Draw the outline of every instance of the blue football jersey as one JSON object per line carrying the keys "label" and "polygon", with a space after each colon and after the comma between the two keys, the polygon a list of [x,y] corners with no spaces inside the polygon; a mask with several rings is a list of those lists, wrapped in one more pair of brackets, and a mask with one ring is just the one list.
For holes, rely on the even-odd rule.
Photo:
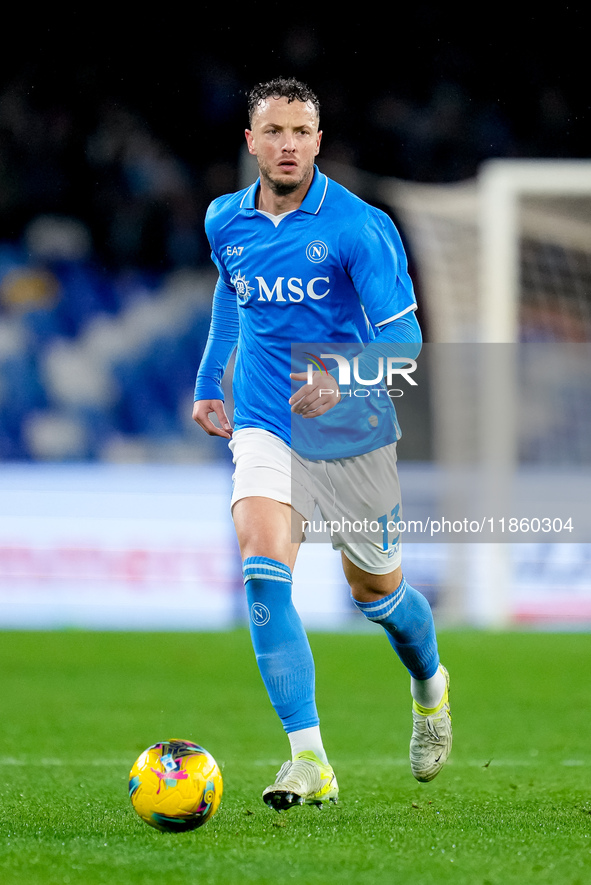
{"label": "blue football jersey", "polygon": [[[237,193],[215,199],[206,215],[206,231],[220,278],[217,286],[226,306],[228,327],[236,326],[237,346],[233,383],[235,429],[258,427],[274,433],[306,457],[330,459],[360,454],[390,442],[400,436],[394,408],[388,396],[364,400],[347,395],[323,417],[301,420],[301,429],[295,435],[288,399],[305,382],[291,382],[290,372],[307,370],[306,343],[347,344],[346,354],[373,340],[381,327],[417,308],[403,245],[395,225],[385,213],[369,205],[315,168],[313,181],[300,207],[277,221],[256,210],[258,182]],[[199,370],[195,398],[213,398],[230,351],[227,346],[221,364],[215,353],[215,342],[210,341]],[[234,315],[227,305],[236,304]]]}

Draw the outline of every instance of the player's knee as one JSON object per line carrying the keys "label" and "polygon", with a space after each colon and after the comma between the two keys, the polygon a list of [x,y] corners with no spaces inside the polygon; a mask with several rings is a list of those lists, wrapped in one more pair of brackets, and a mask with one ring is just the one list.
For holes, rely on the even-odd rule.
{"label": "player's knee", "polygon": [[386,594],[376,594],[364,581],[352,581],[350,584],[351,595],[354,600],[358,602],[370,602],[380,598]]}
{"label": "player's knee", "polygon": [[401,567],[386,575],[377,575],[357,569],[348,571],[347,578],[353,599],[361,603],[373,602],[390,595],[398,589],[403,579]]}

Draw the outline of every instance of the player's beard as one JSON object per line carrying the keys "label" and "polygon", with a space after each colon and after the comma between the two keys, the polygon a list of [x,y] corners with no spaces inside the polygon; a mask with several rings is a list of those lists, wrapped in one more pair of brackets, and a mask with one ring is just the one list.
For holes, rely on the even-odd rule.
{"label": "player's beard", "polygon": [[260,175],[271,190],[277,196],[286,196],[296,191],[305,183],[311,181],[313,170],[313,164],[303,170],[302,174],[296,179],[291,178],[283,179],[277,179],[273,178],[267,166],[259,164]]}

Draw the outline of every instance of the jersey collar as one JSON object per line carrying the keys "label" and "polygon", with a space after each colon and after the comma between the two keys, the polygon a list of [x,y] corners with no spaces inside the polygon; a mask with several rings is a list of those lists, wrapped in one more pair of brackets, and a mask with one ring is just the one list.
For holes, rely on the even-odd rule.
{"label": "jersey collar", "polygon": [[[320,172],[315,164],[313,179],[306,195],[302,203],[297,211],[303,211],[309,214],[317,215],[321,208],[325,198],[328,186],[328,180],[327,176]],[[260,183],[260,177],[245,193],[240,204],[240,209],[251,210],[256,210],[256,196]]]}

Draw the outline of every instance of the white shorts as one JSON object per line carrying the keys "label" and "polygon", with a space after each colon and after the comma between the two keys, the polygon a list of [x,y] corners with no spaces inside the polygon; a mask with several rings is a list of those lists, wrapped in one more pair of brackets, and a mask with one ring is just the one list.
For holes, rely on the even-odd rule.
{"label": "white shorts", "polygon": [[374,574],[389,574],[401,564],[401,545],[395,522],[401,518],[401,499],[396,464],[396,443],[356,457],[326,461],[309,461],[298,456],[280,438],[265,430],[253,428],[236,431],[229,445],[235,463],[231,507],[241,498],[253,496],[267,497],[289,505],[303,517],[306,540],[330,542],[334,549],[342,551],[357,567]]}

